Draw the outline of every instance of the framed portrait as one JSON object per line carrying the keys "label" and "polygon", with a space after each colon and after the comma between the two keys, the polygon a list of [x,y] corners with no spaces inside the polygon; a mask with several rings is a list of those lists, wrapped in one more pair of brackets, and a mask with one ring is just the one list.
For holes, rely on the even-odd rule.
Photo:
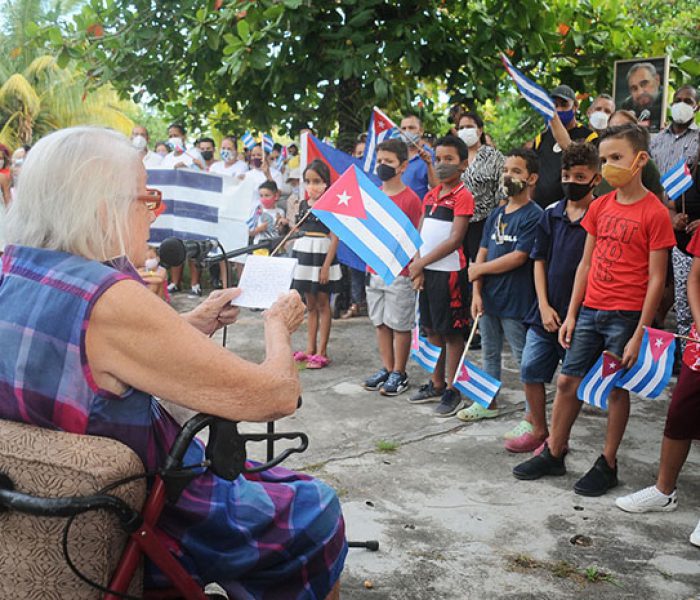
{"label": "framed portrait", "polygon": [[664,128],[667,106],[669,71],[669,57],[638,58],[614,61],[614,72],[613,95],[617,109],[623,109],[632,111],[636,114],[639,124],[648,127],[651,132],[657,132]]}

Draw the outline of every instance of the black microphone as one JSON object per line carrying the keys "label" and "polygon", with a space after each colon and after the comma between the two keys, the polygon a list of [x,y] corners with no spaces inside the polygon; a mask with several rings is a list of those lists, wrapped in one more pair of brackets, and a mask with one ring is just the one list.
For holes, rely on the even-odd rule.
{"label": "black microphone", "polygon": [[183,240],[173,237],[169,237],[162,241],[159,249],[160,259],[160,263],[167,268],[180,266],[188,259],[199,261],[203,260],[209,253],[213,249],[218,247],[218,242],[215,240]]}

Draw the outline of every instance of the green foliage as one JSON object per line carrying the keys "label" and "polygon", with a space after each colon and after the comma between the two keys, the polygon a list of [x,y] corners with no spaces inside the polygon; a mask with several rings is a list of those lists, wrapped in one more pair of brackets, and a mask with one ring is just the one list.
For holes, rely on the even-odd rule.
{"label": "green foliage", "polygon": [[[625,0],[407,0],[388,2],[384,0],[225,0],[217,11],[214,0],[168,0],[91,0],[72,19],[38,24],[26,30],[39,47],[55,47],[60,64],[78,59],[87,71],[89,88],[109,82],[123,95],[164,110],[193,127],[206,125],[238,134],[249,128],[268,131],[274,123],[290,134],[311,123],[322,136],[337,131],[342,146],[364,130],[371,105],[377,104],[395,117],[408,110],[420,112],[432,131],[445,126],[446,99],[479,109],[495,104],[493,135],[507,143],[537,128],[537,117],[515,96],[498,59],[498,51],[507,51],[518,66],[547,88],[563,80],[584,95],[611,90],[613,59],[666,54],[672,57],[671,79],[676,85],[700,76],[700,33],[696,26],[700,12],[696,0],[652,0],[642,3]],[[513,126],[518,135],[509,134],[504,128]]]}

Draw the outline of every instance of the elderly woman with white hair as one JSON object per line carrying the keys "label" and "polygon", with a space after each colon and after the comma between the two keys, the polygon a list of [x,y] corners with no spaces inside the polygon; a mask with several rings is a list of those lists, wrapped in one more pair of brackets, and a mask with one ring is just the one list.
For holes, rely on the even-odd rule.
{"label": "elderly woman with white hair", "polygon": [[[180,428],[153,396],[161,397],[190,409],[238,421],[266,421],[294,413],[301,388],[293,360],[290,336],[303,320],[303,306],[296,291],[281,298],[263,315],[266,358],[261,365],[248,362],[207,339],[216,329],[235,320],[238,310],[229,305],[237,290],[216,291],[192,312],[181,316],[146,288],[132,265],[143,263],[150,226],[161,195],[146,188],[146,174],[140,159],[125,136],[105,129],[76,128],[58,131],[39,141],[26,158],[17,192],[7,216],[8,245],[3,256],[0,287],[0,418],[68,432],[115,438],[135,450],[148,470],[159,468]],[[338,498],[328,486],[310,477],[277,468],[255,477],[226,482],[208,471],[194,480],[176,504],[166,507],[158,527],[174,541],[183,565],[202,583],[218,582],[235,598],[336,598],[347,548]],[[201,448],[194,443],[188,452],[188,464],[201,462]]]}

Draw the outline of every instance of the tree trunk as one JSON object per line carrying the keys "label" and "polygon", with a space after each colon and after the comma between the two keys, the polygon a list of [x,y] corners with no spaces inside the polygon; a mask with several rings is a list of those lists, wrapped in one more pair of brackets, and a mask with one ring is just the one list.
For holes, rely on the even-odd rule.
{"label": "tree trunk", "polygon": [[336,92],[336,96],[337,115],[339,127],[337,147],[351,154],[359,134],[364,132],[366,124],[361,121],[364,117],[363,112],[363,105],[361,93],[361,81],[357,78],[349,78],[351,79],[341,80]]}

